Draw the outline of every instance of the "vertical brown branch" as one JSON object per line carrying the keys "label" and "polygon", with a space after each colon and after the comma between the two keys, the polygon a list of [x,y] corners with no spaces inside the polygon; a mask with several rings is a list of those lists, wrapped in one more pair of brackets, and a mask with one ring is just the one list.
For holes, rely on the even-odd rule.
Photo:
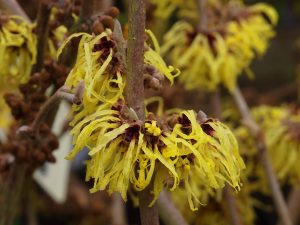
{"label": "vertical brown branch", "polygon": [[111,208],[112,216],[112,220],[111,224],[114,225],[125,225],[129,224],[127,222],[126,213],[125,204],[122,199],[122,198],[119,193],[114,193],[112,196],[112,204]]}
{"label": "vertical brown branch", "polygon": [[163,191],[160,195],[160,196],[157,203],[160,216],[165,225],[188,225],[187,223],[181,214],[172,201],[169,195],[166,191]]}
{"label": "vertical brown branch", "polygon": [[298,183],[298,186],[293,189],[288,198],[288,207],[292,222],[295,224],[299,224],[300,214],[300,188]]}
{"label": "vertical brown branch", "polygon": [[[94,2],[96,1],[92,0],[84,0],[82,6],[80,14],[80,20],[84,20],[83,21],[90,18],[91,14],[92,16],[94,12]],[[99,2],[101,2],[100,0]]]}
{"label": "vertical brown branch", "polygon": [[37,23],[37,54],[36,63],[33,69],[33,72],[38,72],[42,70],[44,61],[44,55],[47,43],[49,29],[48,28],[48,24],[50,16],[51,10],[50,4],[51,0],[40,0],[38,8]]}
{"label": "vertical brown branch", "polygon": [[210,93],[210,100],[212,111],[213,117],[218,118],[216,119],[222,120],[222,110],[221,99],[220,95],[219,90],[215,90],[214,92]]}
{"label": "vertical brown branch", "polygon": [[243,224],[241,218],[240,214],[238,210],[236,199],[233,195],[232,191],[233,191],[231,187],[230,186],[226,184],[226,185],[223,191],[224,198],[225,198],[229,213],[230,216],[231,224],[236,225],[241,225]]}
{"label": "vertical brown branch", "polygon": [[[144,106],[144,94],[143,71],[144,62],[145,20],[145,0],[130,0],[129,5],[129,33],[127,51],[127,73],[126,80],[125,95],[128,105],[135,111],[137,115],[140,120],[144,121],[145,117]],[[149,207],[150,202],[152,201],[153,197],[150,192],[152,187],[153,183],[151,182],[148,187],[139,193],[139,198],[141,221],[142,225],[159,225],[158,212],[156,205]]]}
{"label": "vertical brown branch", "polygon": [[200,20],[198,24],[198,25],[197,29],[199,33],[199,31],[203,31],[207,30],[208,24],[207,6],[208,1],[206,0],[198,0],[198,10],[200,18],[199,18]]}
{"label": "vertical brown branch", "polygon": [[153,183],[151,182],[144,190],[139,192],[139,207],[141,220],[141,224],[144,225],[159,225],[159,220],[157,204],[156,202],[152,207],[149,207],[149,205],[152,201],[153,200],[153,196],[151,194],[151,190]]}
{"label": "vertical brown branch", "polygon": [[14,221],[15,215],[17,211],[17,207],[19,204],[23,189],[26,178],[27,168],[27,166],[23,164],[14,164],[9,172],[9,174],[6,181],[3,186],[0,190],[3,195],[3,202],[1,202],[0,207],[0,225],[12,225]]}
{"label": "vertical brown branch", "polygon": [[144,110],[144,94],[143,71],[144,60],[145,22],[145,0],[130,0],[129,7],[129,34],[127,50],[127,68],[126,85],[125,96],[128,104],[137,114],[140,120],[144,120],[145,115]]}
{"label": "vertical brown branch", "polygon": [[245,124],[250,132],[256,140],[256,146],[258,153],[258,155],[265,171],[268,182],[269,187],[271,191],[272,197],[276,207],[277,213],[278,213],[283,225],[291,225],[293,224],[290,217],[287,206],[282,193],[275,173],[273,169],[272,163],[267,151],[266,141],[264,135],[262,131],[258,125],[254,120],[251,115],[250,111],[246,102],[241,92],[238,87],[232,94],[233,97],[243,119]]}
{"label": "vertical brown branch", "polygon": [[36,195],[37,191],[35,185],[34,187],[34,182],[32,177],[29,177],[26,182],[25,184],[26,196],[24,196],[24,201],[26,206],[25,211],[27,223],[29,225],[39,225],[38,220],[37,212],[37,208],[36,201],[37,203]]}
{"label": "vertical brown branch", "polygon": [[[231,222],[231,224],[236,225],[242,225],[242,222],[240,214],[237,206],[236,199],[233,195],[232,192],[232,188],[228,185],[226,184],[224,189],[223,191],[223,195],[227,204]],[[213,116],[221,120],[222,118],[222,110],[221,99],[220,95],[219,90],[214,91],[216,92],[211,93],[211,106],[213,110]]]}

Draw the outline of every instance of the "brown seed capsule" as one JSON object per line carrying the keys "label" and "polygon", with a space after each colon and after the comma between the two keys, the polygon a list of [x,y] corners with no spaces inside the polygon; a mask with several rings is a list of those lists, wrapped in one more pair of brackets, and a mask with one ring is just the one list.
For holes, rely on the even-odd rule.
{"label": "brown seed capsule", "polygon": [[55,157],[51,154],[48,154],[47,156],[47,160],[52,163],[55,163],[56,161]]}
{"label": "brown seed capsule", "polygon": [[22,145],[18,146],[17,153],[17,157],[22,160],[26,159],[27,154],[27,150],[25,146],[20,146]]}
{"label": "brown seed capsule", "polygon": [[59,147],[59,143],[56,137],[54,136],[50,138],[49,137],[48,146],[53,150],[54,150],[58,148]]}
{"label": "brown seed capsule", "polygon": [[45,162],[46,158],[45,152],[44,154],[42,151],[35,150],[33,156],[35,160],[39,163],[41,163]]}
{"label": "brown seed capsule", "polygon": [[120,13],[119,9],[115,7],[112,7],[106,11],[105,14],[110,16],[114,18],[118,17]]}
{"label": "brown seed capsule", "polygon": [[110,16],[106,16],[103,18],[101,18],[101,21],[105,28],[109,28],[109,29],[113,30],[114,26],[114,19]]}
{"label": "brown seed capsule", "polygon": [[92,26],[92,32],[96,34],[97,35],[103,32],[104,31],[104,27],[102,23],[99,21],[95,21]]}

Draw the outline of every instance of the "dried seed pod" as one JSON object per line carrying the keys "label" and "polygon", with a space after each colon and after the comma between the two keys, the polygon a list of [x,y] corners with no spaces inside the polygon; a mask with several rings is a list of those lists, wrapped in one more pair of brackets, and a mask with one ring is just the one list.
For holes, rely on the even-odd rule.
{"label": "dried seed pod", "polygon": [[111,7],[111,8],[107,10],[104,14],[107,15],[111,16],[113,18],[117,18],[119,16],[120,12],[118,8],[116,7]]}
{"label": "dried seed pod", "polygon": [[92,32],[96,34],[97,35],[101,34],[105,29],[104,26],[100,21],[97,20],[93,23],[92,28]]}

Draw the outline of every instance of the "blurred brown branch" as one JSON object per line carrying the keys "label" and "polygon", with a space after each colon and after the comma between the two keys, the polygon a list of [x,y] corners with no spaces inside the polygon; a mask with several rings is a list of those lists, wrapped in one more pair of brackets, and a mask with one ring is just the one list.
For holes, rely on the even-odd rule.
{"label": "blurred brown branch", "polygon": [[266,141],[263,132],[255,121],[252,117],[250,111],[246,102],[239,88],[238,87],[232,92],[232,96],[241,115],[245,126],[246,126],[255,139],[256,141],[256,145],[259,157],[264,168],[273,199],[278,213],[281,220],[284,225],[291,225],[293,224],[289,214],[288,209],[281,190],[275,173],[273,169],[272,163],[267,151]]}
{"label": "blurred brown branch", "polygon": [[125,204],[122,199],[120,194],[119,193],[115,193],[111,196],[112,198],[112,204],[111,209],[112,217],[111,215],[112,221],[112,225],[127,225],[126,211]]}
{"label": "blurred brown branch", "polygon": [[159,214],[161,218],[165,225],[188,225],[184,218],[181,214],[179,210],[178,210],[170,197],[168,192],[167,191],[163,191],[160,195],[158,199],[157,205],[158,205]]}
{"label": "blurred brown branch", "polygon": [[50,113],[51,113],[53,109],[53,105],[55,105],[63,99],[70,102],[70,103],[79,104],[81,103],[81,101],[83,94],[84,88],[84,84],[82,80],[76,88],[74,94],[70,93],[69,94],[69,89],[64,86],[57,90],[56,93],[51,96],[44,104],[41,108],[38,114],[32,124],[32,130],[34,134],[38,134],[39,128],[42,122],[45,122],[45,120]]}
{"label": "blurred brown branch", "polygon": [[[287,201],[289,211],[291,218],[291,219],[294,224],[298,224],[299,223],[300,215],[300,188],[299,183],[291,192],[288,197],[288,203]],[[276,225],[281,225],[282,223],[280,222]]]}
{"label": "blurred brown branch", "polygon": [[37,54],[36,63],[33,68],[33,72],[38,72],[42,70],[44,63],[44,51],[45,53],[48,37],[49,29],[48,25],[52,6],[50,5],[48,1],[42,0],[39,1],[39,2],[37,18]]}

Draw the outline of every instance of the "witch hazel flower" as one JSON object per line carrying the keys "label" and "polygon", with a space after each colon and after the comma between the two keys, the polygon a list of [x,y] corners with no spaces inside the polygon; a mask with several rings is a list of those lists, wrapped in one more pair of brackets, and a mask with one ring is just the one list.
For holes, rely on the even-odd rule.
{"label": "witch hazel flower", "polygon": [[[226,182],[238,190],[240,186],[239,175],[244,165],[238,153],[237,143],[229,129],[220,122],[212,120],[199,121],[199,115],[191,110],[174,113],[164,113],[161,99],[159,109],[156,113],[149,112],[145,107],[146,117],[145,121],[140,121],[134,110],[128,106],[124,97],[124,87],[126,83],[125,51],[127,42],[119,35],[117,30],[112,31],[108,29],[97,36],[83,33],[75,34],[67,39],[64,46],[71,38],[81,36],[78,51],[77,60],[66,81],[67,85],[73,92],[80,82],[84,82],[83,101],[79,104],[73,104],[72,109],[73,117],[71,123],[74,147],[66,159],[72,159],[84,148],[88,149],[90,158],[87,162],[86,181],[93,181],[91,192],[106,190],[110,193],[119,192],[124,200],[127,200],[128,191],[138,192],[143,190],[153,183],[153,204],[162,190],[166,188],[172,191],[183,185],[187,191],[187,195],[191,209],[195,210],[198,203],[198,191],[193,180],[200,179],[209,187],[216,189],[223,188]],[[165,78],[172,84],[175,77],[179,75],[179,71],[171,66],[167,66],[159,54],[160,50],[158,43],[151,31],[145,30],[148,38],[145,42],[144,66],[145,70],[145,84],[151,85]],[[146,105],[158,99],[146,100]]]}
{"label": "witch hazel flower", "polygon": [[153,179],[153,204],[163,189],[167,188],[173,191],[177,188],[184,186],[191,209],[195,210],[200,202],[198,198],[201,194],[198,186],[199,182],[209,188],[222,189],[227,182],[237,190],[240,190],[240,172],[244,167],[244,163],[239,155],[237,143],[231,131],[221,122],[211,119],[200,122],[197,118],[197,114],[191,110],[169,115],[158,115],[148,112],[144,123],[136,118],[134,113],[121,98],[117,103],[111,105],[107,103],[100,105],[95,112],[81,120],[71,122],[74,147],[67,158],[72,160],[83,148],[88,147],[90,158],[87,163],[86,181],[92,180],[94,184],[90,192],[106,190],[110,193],[119,192],[126,202],[128,190],[143,191]]}
{"label": "witch hazel flower", "polygon": [[[237,78],[244,72],[251,76],[253,76],[249,67],[251,63],[256,57],[260,57],[265,53],[271,39],[275,34],[274,27],[277,23],[278,19],[278,15],[274,8],[261,2],[251,6],[246,6],[235,1],[229,1],[228,3],[224,3],[221,8],[212,6],[208,7],[209,13],[207,28],[200,28],[189,22],[182,20],[175,23],[171,29],[166,33],[162,47],[162,54],[167,57],[170,62],[181,70],[181,75],[178,80],[184,85],[186,89],[191,90],[199,88],[203,88],[209,91],[213,91],[222,84],[231,92],[235,89]],[[223,10],[221,15],[219,9]]]}

